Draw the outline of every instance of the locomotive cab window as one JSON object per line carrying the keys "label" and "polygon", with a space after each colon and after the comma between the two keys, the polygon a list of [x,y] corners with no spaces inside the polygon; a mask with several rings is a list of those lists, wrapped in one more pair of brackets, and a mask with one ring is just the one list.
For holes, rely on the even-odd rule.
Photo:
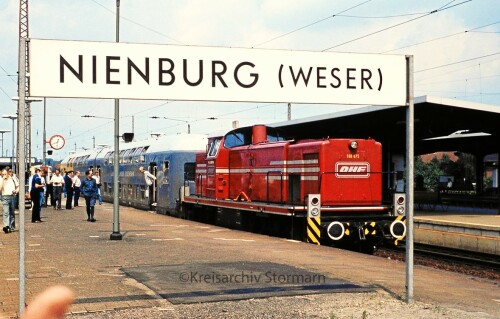
{"label": "locomotive cab window", "polygon": [[270,142],[274,142],[285,141],[285,139],[282,135],[281,137],[280,131],[269,127],[267,127],[267,141]]}
{"label": "locomotive cab window", "polygon": [[211,157],[216,156],[217,153],[220,146],[221,140],[221,138],[217,138],[212,141],[209,147],[208,156]]}
{"label": "locomotive cab window", "polygon": [[251,143],[248,142],[249,138],[242,132],[231,132],[225,136],[224,147],[229,148],[231,148],[246,145]]}

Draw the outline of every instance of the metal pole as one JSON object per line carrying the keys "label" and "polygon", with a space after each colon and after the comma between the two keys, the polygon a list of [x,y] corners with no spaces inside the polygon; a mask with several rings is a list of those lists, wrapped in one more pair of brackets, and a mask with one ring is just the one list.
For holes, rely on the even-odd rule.
{"label": "metal pole", "polygon": [[18,110],[18,131],[19,143],[18,147],[19,187],[19,315],[20,317],[25,308],[25,226],[25,205],[24,201],[25,197],[25,180],[26,158],[26,153],[24,152],[26,143],[25,136],[26,131],[25,128],[26,85],[26,53],[27,39],[24,38],[20,40],[18,79],[18,91],[19,95]]}
{"label": "metal pole", "polygon": [[15,173],[18,168],[15,169],[14,166],[14,150],[15,146],[14,129],[14,123],[15,119],[13,117],[12,120],[12,141],[11,158],[11,168]]}
{"label": "metal pole", "polygon": [[45,167],[46,163],[46,99],[44,96],[44,100],[43,119],[43,164]]}
{"label": "metal pole", "polygon": [[292,112],[291,107],[291,103],[288,103],[287,118],[288,121],[292,120],[291,119],[291,114]]}
{"label": "metal pole", "polygon": [[[122,234],[120,233],[119,214],[119,140],[120,136],[119,131],[119,99],[115,99],[114,115],[115,119],[114,136],[114,163],[113,196],[113,231],[110,236],[110,240],[122,240]],[[120,4],[120,0],[116,0],[116,42],[119,43],[119,26]]]}
{"label": "metal pole", "polygon": [[414,285],[413,269],[414,257],[414,243],[413,220],[414,201],[413,197],[414,181],[414,93],[413,70],[413,56],[406,56],[407,68],[407,97],[406,114],[407,130],[406,134],[407,142],[406,158],[407,168],[406,184],[407,212],[406,221],[407,225],[406,246],[406,281],[407,303],[412,305],[414,301],[413,291]]}

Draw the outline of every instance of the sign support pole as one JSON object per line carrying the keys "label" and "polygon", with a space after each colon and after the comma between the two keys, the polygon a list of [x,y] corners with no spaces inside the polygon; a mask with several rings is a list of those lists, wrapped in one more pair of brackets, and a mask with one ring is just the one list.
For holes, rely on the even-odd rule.
{"label": "sign support pole", "polygon": [[406,56],[407,70],[407,93],[406,116],[406,121],[407,125],[406,132],[406,142],[407,146],[406,153],[406,163],[407,167],[406,186],[407,210],[406,222],[407,226],[406,243],[406,286],[407,304],[413,304],[414,300],[413,296],[414,280],[413,274],[414,254],[413,256],[414,250],[413,214],[414,208],[414,157],[414,94],[413,71],[414,64],[413,61],[413,56]]}
{"label": "sign support pole", "polygon": [[[122,234],[120,233],[119,210],[119,141],[120,137],[119,130],[119,99],[115,99],[114,108],[114,158],[113,162],[114,166],[113,189],[113,231],[110,236],[110,240],[122,240]],[[119,16],[120,0],[116,0],[116,42],[119,42]]]}
{"label": "sign support pole", "polygon": [[18,131],[18,139],[19,143],[17,149],[18,159],[19,189],[19,317],[24,312],[25,306],[25,229],[25,189],[26,153],[24,152],[26,144],[25,135],[26,133],[25,126],[26,87],[26,56],[27,39],[23,37],[20,41],[19,59],[18,88],[19,97],[18,108],[18,123],[17,127]]}

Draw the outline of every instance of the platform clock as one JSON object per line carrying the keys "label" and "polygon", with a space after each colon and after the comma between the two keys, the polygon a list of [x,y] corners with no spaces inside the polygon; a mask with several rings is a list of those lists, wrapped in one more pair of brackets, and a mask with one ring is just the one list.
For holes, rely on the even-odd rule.
{"label": "platform clock", "polygon": [[65,140],[63,136],[61,135],[55,134],[57,135],[53,135],[49,140],[49,144],[53,149],[58,150],[64,147],[65,143]]}

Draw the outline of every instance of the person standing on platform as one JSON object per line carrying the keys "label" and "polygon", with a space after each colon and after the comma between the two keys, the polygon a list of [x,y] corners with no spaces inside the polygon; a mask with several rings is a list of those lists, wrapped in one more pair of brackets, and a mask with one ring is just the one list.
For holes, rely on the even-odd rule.
{"label": "person standing on platform", "polygon": [[16,193],[12,198],[12,206],[13,208],[10,217],[10,227],[15,230],[15,209],[18,208],[18,199],[19,189],[20,183],[18,177],[16,176],[11,168],[8,168],[8,173],[13,180],[16,188]]}
{"label": "person standing on platform", "polygon": [[85,199],[86,205],[86,210],[88,218],[87,221],[94,222],[97,220],[94,217],[94,208],[96,200],[98,196],[98,189],[96,181],[92,176],[92,171],[88,169],[85,173],[86,177],[81,184],[82,193]]}
{"label": "person standing on platform", "polygon": [[91,177],[96,180],[96,182],[98,189],[98,199],[99,205],[102,205],[101,185],[101,179],[100,172],[99,170],[95,170],[94,175]]}
{"label": "person standing on platform", "polygon": [[66,208],[67,210],[72,209],[73,195],[73,181],[72,179],[73,175],[73,171],[68,171],[65,176],[64,178],[66,194]]}
{"label": "person standing on platform", "polygon": [[78,203],[80,195],[80,185],[81,187],[80,172],[78,171],[77,170],[74,174],[73,180],[74,196],[74,207],[78,207],[79,206]]}
{"label": "person standing on platform", "polygon": [[154,182],[157,178],[147,170],[146,171],[142,165],[139,169],[140,172],[144,175],[145,181],[147,185],[147,189],[145,195],[146,198],[149,198],[149,201],[150,205],[154,205],[156,204],[154,201],[153,196],[150,196],[153,190],[153,184]]}
{"label": "person standing on platform", "polygon": [[[41,173],[45,171],[45,175],[42,174],[39,175],[41,180],[42,185],[44,185],[43,189],[40,193],[40,208],[42,207],[46,207],[45,197],[46,189],[46,181],[47,171],[41,170]],[[40,210],[40,219],[41,217],[41,208]]]}
{"label": "person standing on platform", "polygon": [[16,187],[15,183],[12,177],[8,173],[6,169],[1,170],[0,187],[1,200],[3,208],[3,232],[8,233],[15,230],[15,224],[11,217],[14,215],[14,202],[12,198],[15,197],[16,193],[19,189],[19,186]]}
{"label": "person standing on platform", "polygon": [[33,183],[33,179],[37,174],[39,177],[41,169],[37,168],[36,167],[35,172],[33,175],[29,176],[28,181],[29,189],[31,204],[30,210],[33,210],[34,205],[33,200],[31,197],[31,192]]}
{"label": "person standing on platform", "polygon": [[45,207],[52,206],[53,206],[53,186],[50,182],[51,179],[53,175],[53,172],[50,170],[46,178],[46,183],[45,202]]}
{"label": "person standing on platform", "polygon": [[42,222],[41,217],[40,195],[44,190],[45,184],[42,183],[42,177],[44,177],[46,172],[41,170],[39,174],[36,173],[33,175],[30,195],[33,203],[32,216],[32,223]]}
{"label": "person standing on platform", "polygon": [[53,192],[52,195],[52,205],[54,209],[62,210],[61,209],[61,196],[63,188],[64,182],[64,178],[60,174],[60,170],[56,168],[55,172],[50,180],[50,184],[52,187]]}

